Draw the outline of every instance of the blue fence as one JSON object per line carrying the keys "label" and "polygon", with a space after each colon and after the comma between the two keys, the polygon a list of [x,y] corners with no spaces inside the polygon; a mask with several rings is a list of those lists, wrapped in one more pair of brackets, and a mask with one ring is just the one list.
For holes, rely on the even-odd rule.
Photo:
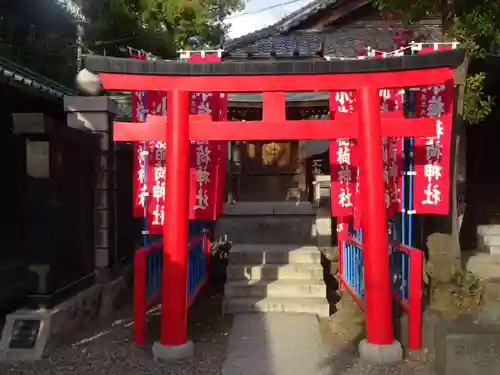
{"label": "blue fence", "polygon": [[161,290],[163,262],[163,245],[161,242],[157,242],[152,250],[147,252],[146,261],[146,301],[152,301],[149,303],[153,303],[153,301],[157,296],[160,290]]}
{"label": "blue fence", "polygon": [[345,241],[342,246],[342,254],[341,258],[342,260],[341,273],[342,281],[351,293],[353,297],[361,308],[364,306],[364,280],[362,246],[362,229],[356,230],[351,227],[349,230],[349,240]]}
{"label": "blue fence", "polygon": [[[137,250],[134,255],[134,342],[138,344],[143,344],[145,339],[145,314],[147,309],[158,302],[160,298],[162,287],[163,253],[163,242],[161,236],[155,238],[157,241]],[[195,300],[201,288],[208,279],[210,262],[210,247],[209,230],[211,225],[211,221],[204,221],[197,220],[189,222],[189,245],[187,250],[188,262],[188,275],[187,306],[189,307]],[[148,236],[148,241],[153,240],[152,236]]]}
{"label": "blue fence", "polygon": [[210,241],[208,237],[209,227],[212,223],[209,221],[200,220],[190,221],[190,238],[188,254],[188,306],[192,303],[196,297],[197,293],[208,276],[210,261]]}

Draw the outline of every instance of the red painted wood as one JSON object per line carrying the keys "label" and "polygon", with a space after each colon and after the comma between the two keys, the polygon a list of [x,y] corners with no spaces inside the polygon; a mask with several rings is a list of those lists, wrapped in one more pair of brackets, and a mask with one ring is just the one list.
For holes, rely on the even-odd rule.
{"label": "red painted wood", "polygon": [[166,218],[163,228],[163,239],[164,243],[163,252],[161,331],[160,341],[161,345],[184,345],[187,340],[187,307],[186,300],[187,292],[188,262],[187,254],[188,242],[188,223],[189,211],[188,207],[190,191],[189,178],[190,174],[189,167],[189,93],[172,89],[168,96],[168,108],[167,113],[170,124],[168,128],[165,121],[163,126],[167,128],[166,137],[167,144],[165,157],[166,161],[165,200],[166,204],[164,213]]}
{"label": "red painted wood", "polygon": [[285,102],[286,100],[284,92],[263,92],[263,120],[271,122],[284,122],[286,118],[286,109]]}
{"label": "red painted wood", "polygon": [[417,350],[421,348],[422,334],[422,298],[423,294],[422,281],[423,252],[414,248],[410,254],[410,258],[409,303],[408,316],[409,320],[408,331],[408,349],[413,350]]}
{"label": "red painted wood", "polygon": [[385,194],[384,172],[381,142],[380,100],[378,88],[371,86],[361,87],[357,98],[361,107],[358,111],[359,121],[359,135],[357,139],[361,150],[359,159],[361,202],[362,212],[363,229],[363,259],[364,269],[366,333],[368,342],[373,344],[384,345],[392,344],[394,338],[392,322],[392,298],[391,281],[389,276],[387,223],[385,202],[383,198]]}
{"label": "red painted wood", "polygon": [[414,87],[440,84],[454,79],[454,71],[450,68],[434,68],[408,71],[343,74],[277,75],[249,76],[224,76],[222,80],[220,76],[172,76],[133,74],[99,73],[104,89],[126,91],[165,91],[174,87],[179,90],[194,92],[265,92],[298,91],[302,92],[313,91],[345,91],[354,90],[369,82],[373,87],[384,88],[391,88]]}
{"label": "red painted wood", "polygon": [[[190,140],[219,140],[223,141],[236,140],[265,140],[269,139],[292,140],[318,139],[357,138],[357,119],[327,120],[297,120],[277,121],[248,121],[244,122],[226,121],[211,121],[209,115],[192,115],[190,126]],[[166,133],[165,119],[160,116],[148,116],[147,122],[143,123],[114,122],[114,141],[164,140]],[[431,118],[425,118],[405,119],[382,115],[382,135],[388,137],[399,136],[410,136],[419,137],[436,136],[436,120]]]}

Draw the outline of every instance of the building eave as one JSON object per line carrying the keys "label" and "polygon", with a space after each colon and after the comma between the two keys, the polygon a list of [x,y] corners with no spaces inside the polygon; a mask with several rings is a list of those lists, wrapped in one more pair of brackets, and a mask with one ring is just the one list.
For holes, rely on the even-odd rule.
{"label": "building eave", "polygon": [[2,81],[5,81],[19,84],[36,91],[46,96],[54,98],[61,98],[67,95],[75,95],[77,94],[76,90],[66,87],[51,79],[41,75],[10,60],[0,56],[0,77]]}

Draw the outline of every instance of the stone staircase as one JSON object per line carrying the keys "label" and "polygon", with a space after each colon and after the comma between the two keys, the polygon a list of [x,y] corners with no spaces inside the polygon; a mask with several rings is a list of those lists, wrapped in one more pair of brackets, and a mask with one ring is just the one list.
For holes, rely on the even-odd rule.
{"label": "stone staircase", "polygon": [[327,288],[324,281],[324,268],[322,264],[322,254],[317,245],[315,230],[316,210],[312,205],[304,203],[299,204],[291,203],[287,206],[286,202],[268,203],[247,204],[247,209],[233,207],[225,212],[239,212],[235,215],[230,214],[218,222],[216,233],[225,235],[234,243],[229,253],[223,309],[225,313],[276,312],[316,314],[321,317],[329,317],[330,309],[327,299]]}
{"label": "stone staircase", "polygon": [[321,264],[321,253],[316,246],[289,245],[241,244],[235,244],[230,252],[225,289],[224,312],[229,313],[262,312],[280,312],[313,313],[322,317],[329,316],[329,307],[326,297],[326,286],[323,280],[323,268]]}
{"label": "stone staircase", "polygon": [[477,229],[477,236],[478,250],[491,255],[500,256],[500,224],[491,224],[489,225],[479,225]]}

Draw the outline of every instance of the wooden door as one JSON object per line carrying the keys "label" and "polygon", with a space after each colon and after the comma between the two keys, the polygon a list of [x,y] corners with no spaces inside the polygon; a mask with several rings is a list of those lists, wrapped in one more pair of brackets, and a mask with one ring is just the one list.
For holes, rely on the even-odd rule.
{"label": "wooden door", "polygon": [[241,174],[239,188],[239,201],[273,201],[300,200],[303,196],[303,185],[305,182],[304,166],[302,155],[302,141],[249,141],[240,145],[241,151]]}

